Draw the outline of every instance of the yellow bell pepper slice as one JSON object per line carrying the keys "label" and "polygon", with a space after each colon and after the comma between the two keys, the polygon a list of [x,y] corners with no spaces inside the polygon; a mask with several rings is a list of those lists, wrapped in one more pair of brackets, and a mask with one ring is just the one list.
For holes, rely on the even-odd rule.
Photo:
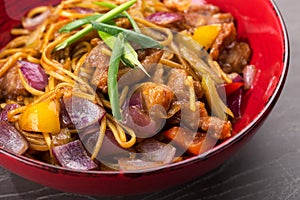
{"label": "yellow bell pepper slice", "polygon": [[41,102],[27,107],[23,113],[21,115],[19,119],[19,125],[21,129],[27,131],[40,132],[57,134],[60,132],[60,128],[59,111],[57,106],[55,102],[53,101],[47,101],[45,102]]}
{"label": "yellow bell pepper slice", "polygon": [[212,45],[215,40],[219,34],[221,30],[221,24],[214,24],[210,25],[200,26],[196,28],[192,37],[195,40],[202,46],[206,49],[209,49]]}

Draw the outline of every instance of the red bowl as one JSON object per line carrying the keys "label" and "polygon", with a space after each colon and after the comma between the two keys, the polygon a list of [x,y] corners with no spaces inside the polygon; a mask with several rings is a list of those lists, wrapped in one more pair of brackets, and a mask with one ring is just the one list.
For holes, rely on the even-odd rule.
{"label": "red bowl", "polygon": [[[287,32],[282,18],[278,9],[272,0],[254,0],[250,1],[238,0],[207,0],[207,3],[211,3],[220,7],[222,11],[231,12],[234,16],[237,23],[238,34],[240,38],[247,39],[253,51],[251,63],[256,65],[258,72],[255,84],[252,90],[245,95],[243,101],[243,116],[234,126],[234,136],[206,153],[199,156],[150,171],[121,173],[123,172],[99,171],[79,172],[47,164],[24,157],[15,155],[0,148],[0,165],[5,168],[18,175],[30,180],[49,187],[68,192],[93,195],[122,195],[146,193],[160,190],[190,181],[210,171],[220,165],[241,148],[256,132],[270,113],[278,99],[283,88],[287,74],[289,61],[289,45]],[[0,17],[0,48],[4,46],[10,38],[9,30],[20,23],[19,21],[24,13],[33,7],[40,5],[54,4],[60,1],[58,0],[45,1],[41,0],[0,0],[0,10],[2,10]]]}

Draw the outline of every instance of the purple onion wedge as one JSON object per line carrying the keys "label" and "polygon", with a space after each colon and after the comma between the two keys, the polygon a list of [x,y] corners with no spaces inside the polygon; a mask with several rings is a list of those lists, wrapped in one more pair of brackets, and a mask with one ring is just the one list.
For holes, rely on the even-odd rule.
{"label": "purple onion wedge", "polygon": [[76,128],[80,130],[99,122],[103,117],[106,113],[105,109],[94,103],[86,99],[81,98],[76,96],[64,96],[63,98],[63,102],[65,106],[65,108],[72,122],[75,126]]}
{"label": "purple onion wedge", "polygon": [[22,21],[22,23],[23,27],[29,30],[33,30],[45,20],[48,18],[51,13],[49,9],[46,10],[46,11],[38,15],[33,17],[34,18],[24,18]]}
{"label": "purple onion wedge", "polygon": [[28,148],[28,143],[19,132],[16,128],[9,123],[5,121],[0,121],[0,147],[19,155],[23,154]]}
{"label": "purple onion wedge", "polygon": [[8,116],[7,116],[9,111],[10,111],[20,106],[17,104],[7,104],[3,109],[0,114],[0,120],[3,121],[1,120],[6,121],[8,121]]}
{"label": "purple onion wedge", "polygon": [[52,150],[55,157],[60,165],[67,168],[78,170],[91,170],[97,168],[97,164],[87,155],[87,153],[82,144],[79,140],[75,140],[75,141],[68,143],[64,145],[54,147]]}
{"label": "purple onion wedge", "polygon": [[137,158],[132,159],[130,158],[120,158],[118,159],[118,163],[120,170],[141,170],[149,168],[157,167],[170,163],[174,160],[176,152],[176,148],[169,144],[162,143],[154,139],[146,139],[136,147],[137,152]]}
{"label": "purple onion wedge", "polygon": [[145,139],[144,141],[137,146],[137,150],[142,154],[143,159],[156,162],[161,162],[165,164],[170,163],[174,160],[176,151],[176,148],[174,147],[170,144],[163,143],[158,141],[154,139]]}
{"label": "purple onion wedge", "polygon": [[81,14],[93,14],[95,11],[93,9],[81,7],[75,7],[72,9]]}
{"label": "purple onion wedge", "polygon": [[[239,119],[241,116],[241,109],[243,93],[244,91],[242,85],[227,96],[227,102],[226,102],[229,108],[232,112],[234,114],[235,120]],[[244,78],[239,74],[237,73],[233,73],[231,74],[230,75],[231,80],[232,78],[233,83],[237,83],[239,82],[244,83],[243,85],[245,85]]]}
{"label": "purple onion wedge", "polygon": [[241,111],[242,99],[243,93],[243,89],[242,87],[240,88],[231,94],[232,95],[227,96],[227,104],[230,110],[231,110],[235,117],[235,120],[239,119],[241,116]]}
{"label": "purple onion wedge", "polygon": [[164,165],[164,163],[162,162],[157,162],[149,161],[141,159],[135,158],[136,159],[126,158],[119,158],[118,161],[119,169],[125,171],[141,170],[153,168],[158,167]]}
{"label": "purple onion wedge", "polygon": [[75,126],[72,121],[69,115],[67,110],[66,109],[66,108],[63,98],[60,98],[60,121],[61,127],[66,128],[74,129],[75,127]]}
{"label": "purple onion wedge", "polygon": [[158,12],[153,14],[152,14],[147,17],[147,21],[148,20],[156,24],[161,25],[166,25],[182,20],[183,16],[177,13],[165,12]]}
{"label": "purple onion wedge", "polygon": [[[99,160],[106,159],[107,156],[113,157],[118,154],[121,154],[133,152],[133,149],[131,148],[126,149],[120,146],[116,140],[112,132],[108,129],[107,129],[105,133],[105,134],[101,148],[99,154],[97,155],[97,159]],[[99,136],[99,127],[98,130],[91,134],[87,134],[83,139],[82,137],[82,142],[87,150],[87,151],[92,152],[93,152]]]}
{"label": "purple onion wedge", "polygon": [[253,86],[253,85],[257,71],[256,67],[253,65],[246,65],[243,71],[244,84],[245,82],[244,87],[244,89],[247,90],[252,88]]}
{"label": "purple onion wedge", "polygon": [[32,87],[37,90],[43,91],[48,84],[48,77],[43,68],[38,64],[26,61],[20,60],[22,61],[18,61],[21,70],[28,84]]}

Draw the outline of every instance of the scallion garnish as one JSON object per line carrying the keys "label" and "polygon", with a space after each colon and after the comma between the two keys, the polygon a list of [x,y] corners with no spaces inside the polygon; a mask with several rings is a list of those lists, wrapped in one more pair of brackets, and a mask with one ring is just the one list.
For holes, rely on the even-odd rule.
{"label": "scallion garnish", "polygon": [[[137,0],[131,0],[117,7],[102,15],[97,19],[94,21],[99,22],[103,22],[111,19],[117,15],[123,12],[136,3]],[[56,46],[54,50],[57,51],[65,48],[71,44],[75,42],[89,33],[93,30],[93,29],[92,25],[87,25],[87,26],[76,33],[61,43]]]}
{"label": "scallion garnish", "polygon": [[113,116],[118,120],[122,120],[122,116],[120,110],[119,100],[118,89],[118,85],[117,78],[120,61],[123,54],[124,40],[122,33],[117,36],[115,41],[114,44],[112,54],[110,58],[109,66],[108,71],[108,93],[111,105],[112,111]]}
{"label": "scallion garnish", "polygon": [[[83,26],[84,25],[89,24],[91,21],[96,20],[101,16],[104,14],[102,14],[96,13],[96,14],[79,19],[71,22],[67,24],[60,29],[59,30],[60,33],[65,32],[69,32],[73,30]],[[123,13],[115,16],[111,19],[121,18],[119,17],[124,17]],[[113,22],[112,20],[108,20],[104,22],[106,23],[113,24]]]}
{"label": "scallion garnish", "polygon": [[138,33],[134,31],[126,29],[120,27],[107,24],[96,21],[91,21],[92,26],[96,29],[96,30],[108,33],[112,35],[116,35],[120,33],[122,33],[124,36],[126,40],[133,42],[139,45],[143,48],[162,48],[162,45],[160,44],[155,40],[150,37],[140,33]]}
{"label": "scallion garnish", "polygon": [[[131,16],[125,11],[124,12],[125,16],[126,16],[131,24],[134,31],[140,33],[140,30],[138,26]],[[117,7],[118,6],[113,3],[109,2],[96,2],[94,3],[100,6],[112,9]]]}

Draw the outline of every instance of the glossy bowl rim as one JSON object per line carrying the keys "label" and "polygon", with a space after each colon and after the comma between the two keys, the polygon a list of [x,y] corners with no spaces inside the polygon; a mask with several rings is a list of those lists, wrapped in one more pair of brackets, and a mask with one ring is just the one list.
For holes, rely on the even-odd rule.
{"label": "glossy bowl rim", "polygon": [[283,37],[284,58],[282,62],[283,66],[278,83],[272,94],[265,105],[260,113],[246,126],[235,135],[227,140],[221,143],[210,150],[199,155],[186,159],[182,161],[161,166],[147,169],[131,171],[102,171],[98,170],[92,171],[83,171],[71,169],[66,168],[46,163],[23,156],[14,154],[4,149],[0,149],[0,154],[3,154],[18,161],[31,166],[34,167],[49,171],[56,171],[58,170],[68,174],[76,175],[80,175],[98,177],[94,175],[102,176],[107,175],[130,174],[151,173],[161,171],[166,171],[181,167],[205,160],[221,152],[243,138],[249,133],[257,126],[264,121],[275,105],[280,95],[285,84],[289,66],[290,56],[290,46],[288,33],[287,28],[281,13],[279,9],[274,0],[269,0],[276,14],[276,18],[279,20],[282,33]]}

